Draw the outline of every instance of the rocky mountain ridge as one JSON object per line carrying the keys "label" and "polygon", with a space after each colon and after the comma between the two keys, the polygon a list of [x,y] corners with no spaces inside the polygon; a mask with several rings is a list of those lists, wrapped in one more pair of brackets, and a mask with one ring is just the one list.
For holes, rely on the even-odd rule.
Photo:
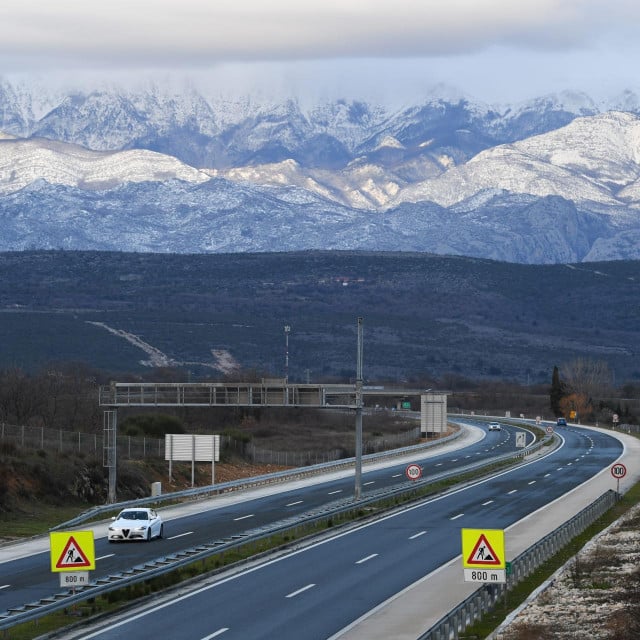
{"label": "rocky mountain ridge", "polygon": [[464,100],[453,103],[438,99],[391,113],[381,106],[343,100],[304,109],[294,100],[275,104],[217,103],[194,90],[172,95],[157,88],[143,92],[97,91],[37,99],[0,81],[2,108],[0,147],[0,211],[4,224],[0,250],[35,248],[96,249],[127,251],[185,252],[290,251],[312,249],[404,250],[476,256],[528,264],[640,258],[638,211],[640,204],[640,121],[637,97],[632,92],[619,99],[630,111],[605,111],[581,94],[550,97],[500,111]]}

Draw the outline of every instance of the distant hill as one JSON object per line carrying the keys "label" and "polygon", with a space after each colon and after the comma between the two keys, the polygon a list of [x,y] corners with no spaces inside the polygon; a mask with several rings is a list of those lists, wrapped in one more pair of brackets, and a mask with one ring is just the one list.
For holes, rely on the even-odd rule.
{"label": "distant hill", "polygon": [[355,376],[357,316],[363,317],[365,379],[407,382],[452,374],[473,378],[494,378],[549,383],[553,366],[581,357],[608,362],[618,382],[640,378],[638,355],[640,340],[640,261],[625,261],[569,265],[518,265],[481,259],[406,253],[324,252],[250,254],[172,255],[95,252],[38,251],[0,254],[0,366],[37,370],[54,361],[79,361],[116,373],[149,371],[154,367],[177,367],[193,378],[232,375],[236,367],[284,376],[285,356],[284,326],[289,324],[289,377],[293,382],[333,378],[351,379]]}

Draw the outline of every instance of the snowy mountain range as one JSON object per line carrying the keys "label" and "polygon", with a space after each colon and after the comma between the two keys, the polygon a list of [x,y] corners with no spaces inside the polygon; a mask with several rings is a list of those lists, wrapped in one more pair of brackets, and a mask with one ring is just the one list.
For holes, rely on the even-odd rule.
{"label": "snowy mountain range", "polygon": [[309,249],[347,249],[426,252],[474,256],[521,263],[549,263],[640,258],[640,99],[630,92],[603,106],[580,94],[566,94],[499,109],[461,99],[452,103],[440,98],[392,112],[382,106],[344,100],[302,108],[298,102],[260,103],[247,100],[223,101],[191,90],[173,94],[156,86],[135,92],[112,89],[65,95],[0,81],[0,214],[3,222],[0,251],[49,248],[190,253],[290,251]]}

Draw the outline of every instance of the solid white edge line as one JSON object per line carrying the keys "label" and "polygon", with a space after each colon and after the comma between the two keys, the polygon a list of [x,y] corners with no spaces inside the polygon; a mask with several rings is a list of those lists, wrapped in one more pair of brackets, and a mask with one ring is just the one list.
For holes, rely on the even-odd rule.
{"label": "solid white edge line", "polygon": [[250,514],[236,518],[233,519],[233,521],[238,521],[254,517],[255,514]]}
{"label": "solid white edge line", "polygon": [[10,587],[10,585],[8,584],[4,585],[0,585],[0,589],[4,589]]}

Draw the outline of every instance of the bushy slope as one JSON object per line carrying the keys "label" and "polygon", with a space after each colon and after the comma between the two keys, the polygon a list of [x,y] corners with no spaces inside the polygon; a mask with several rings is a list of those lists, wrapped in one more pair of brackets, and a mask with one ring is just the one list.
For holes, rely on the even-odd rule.
{"label": "bushy slope", "polygon": [[308,252],[286,254],[170,255],[54,251],[0,254],[0,366],[40,367],[53,360],[79,360],[107,370],[125,372],[172,365],[192,376],[233,374],[233,366],[282,376],[284,372],[284,325],[290,325],[289,373],[293,380],[351,379],[355,372],[357,317],[364,317],[364,363],[366,379],[410,380],[450,374],[548,383],[553,367],[580,357],[607,361],[618,383],[640,376],[636,355],[640,338],[640,263],[634,261],[540,266],[520,265],[469,258],[406,253]]}

